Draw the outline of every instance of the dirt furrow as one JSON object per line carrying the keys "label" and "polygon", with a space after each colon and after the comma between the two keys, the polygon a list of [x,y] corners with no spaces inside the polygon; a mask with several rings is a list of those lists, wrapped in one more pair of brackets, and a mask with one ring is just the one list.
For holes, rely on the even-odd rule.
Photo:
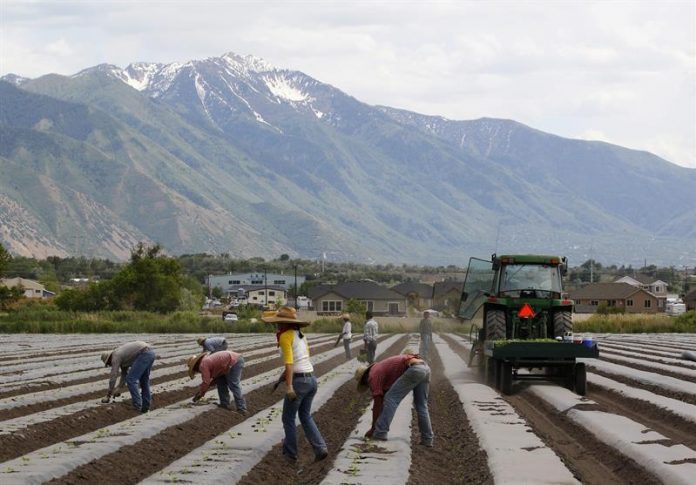
{"label": "dirt furrow", "polygon": [[[32,426],[8,436],[0,436],[0,462],[15,458],[40,448],[76,437],[133,417],[138,413],[130,408],[130,400],[126,398],[122,403],[89,408],[82,411]],[[153,408],[167,406],[191,397],[195,394],[195,388],[188,387],[159,393],[153,394]],[[244,373],[243,378],[250,378],[278,367],[278,362],[274,359],[248,368]],[[187,372],[183,371],[175,375],[176,380],[187,377]],[[72,399],[73,402],[86,400],[86,394]],[[92,398],[97,399],[103,395],[105,391],[100,391]],[[217,392],[213,388],[210,392]],[[127,391],[124,395],[128,397]]]}
{"label": "dirt furrow", "polygon": [[[696,405],[696,396],[686,393],[680,393],[671,391],[662,387],[657,386],[641,382],[637,380],[624,376],[602,371],[595,368],[590,368],[590,372],[616,381],[630,386],[648,391],[658,395],[675,399],[689,404]],[[590,385],[589,389],[595,389]]]}
{"label": "dirt furrow", "polygon": [[[91,483],[110,484],[135,484],[155,473],[174,461],[226,431],[247,418],[235,412],[219,409],[213,409],[177,426],[168,428],[150,438],[129,446],[125,446],[117,451],[74,469],[69,474],[48,483],[57,484]],[[280,391],[271,394],[272,384],[245,394],[249,415],[253,415],[276,403],[283,396]],[[342,354],[315,366],[315,373],[320,376],[330,371],[336,366],[346,361]],[[333,347],[333,342],[312,350],[314,355]],[[280,359],[269,361],[273,367],[281,368]],[[217,392],[213,389],[209,392]]]}
{"label": "dirt furrow", "polygon": [[[602,356],[600,349],[600,360],[623,366],[629,368],[671,377],[682,380],[689,380],[690,378],[682,373],[665,370],[647,365],[643,365],[635,363],[627,362],[609,357]],[[672,364],[664,364],[668,366]],[[689,369],[693,371],[693,367]]]}
{"label": "dirt furrow", "polygon": [[[546,445],[552,449],[583,484],[594,485],[618,484],[623,483],[660,484],[661,482],[638,464],[618,451],[595,438],[588,432],[557,411],[547,406],[544,401],[530,394],[521,392],[514,395],[504,397],[527,422]],[[602,409],[597,405],[597,410]]]}
{"label": "dirt furrow", "polygon": [[443,374],[443,365],[434,345],[432,345],[432,356],[430,364],[432,373],[429,394],[429,410],[435,438],[433,448],[420,446],[420,438],[415,411],[412,423],[412,463],[409,472],[409,485],[429,485],[435,483],[493,484],[488,466],[486,452],[480,448],[478,438],[470,426],[462,404],[450,382]]}

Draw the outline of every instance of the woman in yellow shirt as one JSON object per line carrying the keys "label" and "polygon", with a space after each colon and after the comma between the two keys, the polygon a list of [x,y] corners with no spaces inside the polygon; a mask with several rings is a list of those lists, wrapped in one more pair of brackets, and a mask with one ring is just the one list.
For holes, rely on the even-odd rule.
{"label": "woman in yellow shirt", "polygon": [[285,368],[284,376],[287,389],[283,405],[282,419],[285,435],[283,442],[283,454],[288,461],[294,464],[297,460],[297,438],[295,420],[298,415],[306,437],[314,450],[316,461],[322,460],[328,456],[327,446],[311,414],[311,407],[313,399],[317,391],[317,381],[309,355],[309,347],[305,335],[301,332],[301,328],[307,326],[308,322],[299,320],[295,309],[290,307],[284,307],[270,315],[262,317],[263,322],[276,324],[278,330],[276,334],[278,343]]}

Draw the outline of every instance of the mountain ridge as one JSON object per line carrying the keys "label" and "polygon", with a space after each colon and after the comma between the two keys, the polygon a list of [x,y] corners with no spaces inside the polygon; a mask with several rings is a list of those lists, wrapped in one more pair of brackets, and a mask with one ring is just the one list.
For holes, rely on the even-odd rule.
{"label": "mountain ridge", "polygon": [[[3,171],[15,173],[36,149],[24,138],[41,135],[70,150],[52,149],[54,165],[44,163],[38,173],[67,167],[76,175],[56,180],[67,188],[80,182],[80,192],[125,222],[109,222],[134,238],[157,240],[173,252],[228,252],[235,255],[273,257],[283,253],[309,258],[327,252],[335,259],[404,262],[463,262],[467,256],[487,254],[494,250],[567,253],[578,258],[604,253],[614,261],[648,256],[670,261],[696,261],[693,232],[685,228],[696,221],[695,170],[678,167],[651,154],[604,143],[568,139],[536,130],[510,119],[449,120],[382,106],[369,106],[335,88],[297,71],[279,69],[254,56],[227,55],[183,63],[132,63],[124,69],[103,63],[70,76],[49,75],[5,84],[1,91],[11,102],[0,108],[0,134],[10,139],[17,124],[26,131],[22,143],[0,155],[15,164]],[[97,235],[85,235],[84,251],[102,256],[118,256],[105,228]],[[94,175],[90,184],[77,175],[80,171],[67,151],[89,160],[93,149],[100,153],[100,176]],[[39,209],[28,209],[26,199],[20,204],[39,221],[53,219],[47,199]],[[23,236],[0,235],[13,251],[26,253]],[[77,251],[76,244],[45,227],[64,251]],[[0,195],[14,193],[0,173]],[[84,114],[74,125],[65,122],[72,110]],[[103,183],[110,180],[121,183],[107,191]]]}

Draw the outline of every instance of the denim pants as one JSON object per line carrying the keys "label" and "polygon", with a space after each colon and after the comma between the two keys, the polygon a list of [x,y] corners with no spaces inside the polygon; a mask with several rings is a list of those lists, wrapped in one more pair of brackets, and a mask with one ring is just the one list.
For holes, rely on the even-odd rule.
{"label": "denim pants", "polygon": [[[149,409],[151,403],[150,380],[150,372],[155,359],[155,352],[151,348],[138,354],[128,371],[126,377],[126,383],[132,398],[132,404],[135,409]],[[141,395],[140,388],[142,391],[142,398]]]}
{"label": "denim pants", "polygon": [[230,369],[227,374],[216,379],[216,383],[220,400],[220,404],[226,407],[230,405],[230,398],[228,388],[231,390],[235,403],[237,411],[246,411],[246,403],[242,393],[240,382],[244,363],[244,358],[240,355],[236,363]]}
{"label": "denim pants", "polygon": [[432,334],[422,334],[420,337],[420,345],[419,354],[422,359],[427,360],[430,347],[432,343]]}
{"label": "denim pants", "polygon": [[372,364],[375,360],[375,358],[377,343],[374,339],[373,341],[367,341],[365,342],[365,346],[367,354],[367,362],[368,364]]}
{"label": "denim pants", "polygon": [[345,355],[347,360],[351,360],[352,359],[351,348],[351,339],[345,338],[344,337],[343,342],[345,351]]}
{"label": "denim pants", "polygon": [[297,397],[294,401],[290,401],[286,395],[283,405],[282,420],[284,429],[285,437],[283,441],[283,454],[293,459],[297,458],[298,451],[297,446],[297,439],[295,418],[299,413],[299,419],[307,439],[313,448],[316,455],[326,450],[327,446],[311,414],[311,407],[313,399],[316,394],[318,385],[316,377],[314,375],[307,377],[293,376],[293,387]]}
{"label": "denim pants", "polygon": [[417,413],[419,430],[421,437],[421,443],[432,444],[433,435],[427,403],[431,369],[425,364],[410,366],[395,382],[384,396],[384,402],[383,409],[377,421],[373,437],[386,439],[392,421],[398,405],[409,392],[413,390],[414,404]]}

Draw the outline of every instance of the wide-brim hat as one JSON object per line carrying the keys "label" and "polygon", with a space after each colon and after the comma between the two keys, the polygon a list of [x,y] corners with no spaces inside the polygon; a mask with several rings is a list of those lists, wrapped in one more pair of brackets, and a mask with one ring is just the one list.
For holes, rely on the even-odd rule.
{"label": "wide-brim hat", "polygon": [[368,385],[368,379],[369,371],[372,365],[367,366],[362,366],[356,369],[354,377],[357,383],[357,392],[363,392],[367,390],[369,386]]}
{"label": "wide-brim hat", "polygon": [[341,316],[342,319],[345,320],[350,320],[350,314],[347,313],[343,313]]}
{"label": "wide-brim hat", "polygon": [[199,354],[192,356],[187,359],[188,372],[190,379],[193,379],[195,375],[195,368],[202,359],[204,357],[209,353],[207,352],[203,352]]}
{"label": "wide-brim hat", "polygon": [[109,363],[110,363],[113,352],[114,351],[106,351],[108,352],[103,352],[101,355],[101,359],[106,367],[109,367]]}
{"label": "wide-brim hat", "polygon": [[267,323],[290,323],[305,326],[309,325],[309,322],[304,321],[297,318],[297,310],[291,307],[285,306],[276,311],[263,312],[262,320]]}
{"label": "wide-brim hat", "polygon": [[206,339],[206,337],[198,337],[197,340],[197,344],[202,346]]}

